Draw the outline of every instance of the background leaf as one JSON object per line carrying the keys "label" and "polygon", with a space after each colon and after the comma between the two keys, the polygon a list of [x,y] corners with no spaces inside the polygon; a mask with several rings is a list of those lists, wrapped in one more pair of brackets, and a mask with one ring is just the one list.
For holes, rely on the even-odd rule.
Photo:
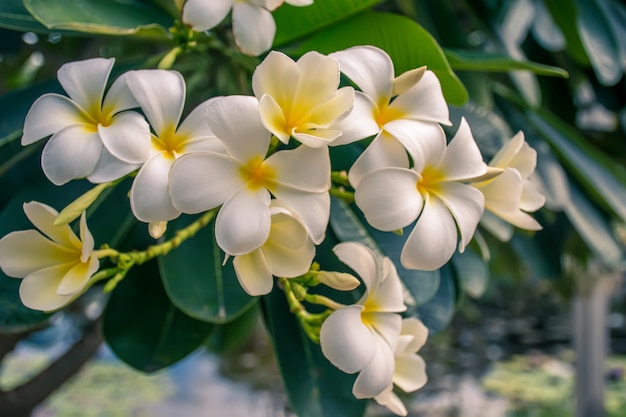
{"label": "background leaf", "polygon": [[515,70],[526,70],[539,75],[555,76],[565,78],[569,77],[567,71],[561,68],[549,65],[542,64],[525,60],[518,60],[506,55],[481,52],[477,51],[453,49],[445,49],[444,51],[451,68],[457,71],[508,72]]}
{"label": "background leaf", "polygon": [[38,33],[47,33],[50,31],[33,17],[24,6],[22,0],[2,0],[0,3],[0,27],[1,27],[13,30],[26,32],[30,31]]}

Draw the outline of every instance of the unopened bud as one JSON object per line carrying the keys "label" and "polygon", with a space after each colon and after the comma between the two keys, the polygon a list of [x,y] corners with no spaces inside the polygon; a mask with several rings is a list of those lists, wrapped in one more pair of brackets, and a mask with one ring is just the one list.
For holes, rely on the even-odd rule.
{"label": "unopened bud", "polygon": [[348,273],[344,273],[332,271],[321,271],[314,275],[319,282],[337,290],[346,291],[352,290],[356,288],[360,285],[360,281],[355,277]]}
{"label": "unopened bud", "polygon": [[163,236],[167,229],[167,221],[160,221],[158,222],[153,222],[149,223],[148,228],[149,233],[152,238],[157,239],[158,239]]}

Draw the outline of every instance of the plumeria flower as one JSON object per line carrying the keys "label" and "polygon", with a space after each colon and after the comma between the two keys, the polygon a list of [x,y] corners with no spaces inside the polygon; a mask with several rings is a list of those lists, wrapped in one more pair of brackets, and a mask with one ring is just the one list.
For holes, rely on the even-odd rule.
{"label": "plumeria flower", "polygon": [[308,52],[296,62],[283,53],[272,51],[256,69],[252,78],[254,94],[259,101],[259,108],[264,126],[282,142],[287,143],[291,137],[309,147],[321,147],[331,144],[342,135],[342,131],[335,128],[334,124],[349,114],[354,102],[354,90],[351,86],[338,89],[340,77],[339,67],[336,60],[314,51]]}
{"label": "plumeria flower", "polygon": [[130,193],[130,201],[132,210],[137,219],[144,222],[157,224],[180,216],[180,211],[173,206],[168,191],[168,180],[170,168],[176,159],[187,153],[201,151],[223,151],[223,146],[215,137],[204,117],[205,110],[214,99],[210,99],[197,106],[179,125],[185,101],[186,87],[183,77],[177,71],[155,70],[129,71],[126,76],[129,87],[147,118],[154,132],[146,146],[149,158],[141,168],[133,182]]}
{"label": "plumeria flower", "polygon": [[[530,147],[524,139],[523,132],[519,132],[497,152],[489,164],[492,167],[503,169],[503,173],[490,180],[474,184],[485,196],[485,209],[494,214],[504,221],[522,229],[534,231],[541,230],[541,225],[527,213],[536,211],[544,205],[546,199],[539,191],[536,186],[529,178],[534,173],[537,157],[536,151]],[[512,236],[513,228],[497,228],[506,232],[496,233],[501,240],[509,240]],[[490,230],[489,222],[482,222]]]}
{"label": "plumeria flower", "polygon": [[329,55],[338,60],[341,71],[362,91],[357,91],[353,111],[337,126],[345,133],[336,143],[341,144],[346,140],[361,139],[370,136],[376,135],[375,139],[359,157],[351,169],[348,177],[355,188],[363,176],[379,167],[394,164],[402,164],[408,160],[405,148],[411,153],[419,146],[419,141],[437,134],[441,124],[450,125],[448,108],[443,95],[440,83],[435,74],[423,67],[408,71],[395,78],[393,62],[386,52],[373,46],[357,46]]}
{"label": "plumeria flower", "polygon": [[175,207],[185,213],[199,213],[222,205],[216,219],[216,239],[219,246],[229,255],[245,255],[260,247],[268,238],[271,226],[270,200],[272,195],[283,202],[284,207],[300,219],[316,244],[323,240],[330,213],[330,162],[327,148],[315,149],[301,146],[293,150],[278,151],[266,159],[270,143],[270,134],[264,127],[259,116],[258,101],[252,96],[229,96],[218,99],[208,107],[206,114],[209,124],[226,149],[227,153],[203,152],[186,155],[175,162],[170,175],[170,194]]}
{"label": "plumeria flower", "polygon": [[353,393],[356,398],[371,398],[381,394],[392,382],[394,371],[394,352],[398,344],[402,319],[399,313],[406,310],[403,298],[402,286],[393,263],[387,258],[380,258],[362,244],[353,242],[346,242],[337,245],[333,250],[339,259],[351,268],[361,277],[366,289],[360,300],[354,305],[347,306],[334,311],[323,323],[320,333],[320,343],[323,354],[330,362],[344,372],[351,374],[359,372],[353,387]]}
{"label": "plumeria flower", "polygon": [[248,254],[235,256],[233,263],[238,280],[247,293],[254,296],[268,294],[273,286],[273,276],[292,278],[302,275],[308,271],[315,254],[315,246],[303,224],[278,200],[272,200],[270,205],[271,223],[268,239],[263,245]]}
{"label": "plumeria flower", "polygon": [[80,240],[68,225],[56,226],[52,225],[59,212],[44,204],[34,201],[23,205],[24,211],[28,218],[38,230],[29,230],[12,232],[0,239],[0,268],[9,276],[23,279],[19,289],[21,299],[24,305],[34,310],[49,311],[59,309],[74,300],[90,286],[90,279],[99,267],[99,261],[93,252],[94,240],[87,226],[84,211],[80,220]]}
{"label": "plumeria flower", "polygon": [[404,405],[400,399],[393,391],[393,385],[397,386],[407,393],[413,392],[424,386],[427,382],[426,365],[422,357],[416,354],[426,342],[428,334],[428,330],[421,321],[415,318],[407,318],[402,320],[402,326],[397,346],[395,352],[395,360],[393,382],[380,394],[373,398],[379,403],[385,406],[391,411],[398,415],[405,416],[408,414]]}
{"label": "plumeria flower", "polygon": [[186,0],[182,7],[182,21],[197,31],[203,31],[213,28],[223,20],[232,8],[232,23],[235,42],[240,51],[248,55],[257,56],[270,49],[274,39],[276,30],[275,22],[271,12],[283,4],[284,2],[294,6],[306,6],[312,4],[314,0]]}
{"label": "plumeria flower", "polygon": [[382,168],[363,176],[355,192],[355,201],[371,225],[379,230],[390,231],[401,229],[418,220],[406,241],[401,254],[401,263],[407,269],[434,270],[444,265],[452,257],[457,245],[457,227],[460,238],[459,250],[463,250],[472,237],[485,207],[483,194],[466,182],[484,178],[489,172],[464,118],[456,134],[448,146],[443,134],[427,138],[413,156],[414,164],[413,169],[407,166]]}
{"label": "plumeria flower", "polygon": [[70,98],[57,94],[45,94],[35,101],[25,118],[22,145],[28,145],[51,135],[43,150],[41,161],[43,172],[56,185],[61,185],[73,179],[86,177],[95,183],[112,181],[134,171],[147,159],[150,136],[149,126],[139,113],[127,110],[139,106],[126,86],[125,76],[121,76],[112,84],[105,97],[105,88],[115,59],[94,58],[65,64],[58,71],[58,80]]}

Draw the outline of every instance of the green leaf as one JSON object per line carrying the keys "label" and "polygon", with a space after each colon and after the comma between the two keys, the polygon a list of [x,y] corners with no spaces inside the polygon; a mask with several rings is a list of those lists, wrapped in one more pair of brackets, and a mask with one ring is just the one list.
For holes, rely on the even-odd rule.
{"label": "green leaf", "polygon": [[544,3],[547,7],[554,21],[559,27],[566,40],[566,48],[569,54],[578,62],[582,65],[590,65],[589,58],[582,43],[577,27],[573,22],[577,22],[577,15],[576,2],[571,0],[544,0]]}
{"label": "green leaf", "polygon": [[446,328],[452,319],[456,310],[457,299],[459,294],[458,285],[451,267],[447,264],[439,270],[441,278],[437,291],[433,297],[426,303],[417,307],[417,310],[409,309],[408,315],[417,315],[429,329],[431,332],[436,333]]}
{"label": "green leaf", "polygon": [[484,260],[477,254],[471,250],[467,249],[462,253],[456,253],[452,259],[452,264],[459,279],[461,288],[472,298],[478,298],[483,295],[487,287],[489,279],[489,270]]}
{"label": "green leaf", "polygon": [[340,241],[356,241],[364,244],[378,253],[389,257],[394,264],[400,277],[413,300],[405,300],[411,306],[417,306],[426,302],[434,296],[438,289],[440,282],[440,276],[439,271],[422,271],[405,269],[401,264],[400,257],[403,246],[411,231],[412,226],[405,228],[402,237],[392,233],[379,231],[371,227],[359,217],[347,203],[333,197],[331,203],[330,226]]}
{"label": "green leaf", "polygon": [[275,355],[291,407],[299,417],[360,417],[364,415],[367,402],[363,400],[357,400],[352,394],[352,388],[356,375],[349,375],[342,372],[331,364],[323,355],[319,346],[310,341],[299,326],[294,316],[290,312],[283,292],[275,287],[273,292],[261,298],[265,322],[270,334]]}
{"label": "green leaf", "polygon": [[[217,323],[222,323],[230,321],[245,311],[256,300],[244,291],[238,281],[231,259],[221,266],[225,256],[215,241],[214,222],[199,231],[194,237],[187,240],[178,248],[174,250],[164,257],[159,258],[161,275],[167,294],[175,305],[190,316],[200,320]],[[191,223],[195,218],[188,216],[183,216],[169,223],[166,237],[172,237],[177,230]]]}
{"label": "green leaf", "polygon": [[449,63],[453,70],[458,71],[504,72],[508,72],[516,70],[525,70],[540,75],[554,76],[558,77],[567,78],[569,74],[564,69],[557,67],[524,60],[518,60],[503,54],[496,54],[477,51],[453,49],[446,49],[444,51]]}
{"label": "green leaf", "polygon": [[38,328],[44,325],[51,315],[38,311],[32,310],[24,306],[20,300],[19,293],[20,279],[10,278],[0,271],[0,334],[15,333],[23,332]]}
{"label": "green leaf", "polygon": [[50,31],[34,18],[26,9],[23,4],[22,0],[2,0],[0,3],[0,27],[13,30],[26,32],[47,33]]}
{"label": "green leaf", "polygon": [[173,19],[165,13],[155,8],[134,0],[101,0],[97,1],[89,0],[24,0],[24,5],[31,14],[48,29],[55,30],[66,30],[107,35],[135,35],[153,38],[168,39],[168,28],[173,25]]}
{"label": "green leaf", "polygon": [[528,111],[527,117],[538,131],[547,141],[559,156],[566,169],[574,175],[585,189],[589,195],[593,196],[599,204],[616,214],[622,221],[626,222],[626,171],[607,156],[592,146],[573,128],[556,117],[545,111],[538,112]]}
{"label": "green leaf", "polygon": [[304,7],[298,7],[285,4],[279,8],[273,13],[277,28],[273,46],[279,46],[309,34],[314,33],[323,28],[348,17],[382,2],[381,0],[316,0],[312,5]]}
{"label": "green leaf", "polygon": [[462,105],[468,100],[468,94],[464,86],[452,70],[441,48],[430,34],[416,22],[403,16],[389,13],[366,11],[317,32],[299,45],[295,53],[302,54],[313,49],[326,54],[357,45],[374,45],[386,51],[394,62],[394,67],[397,75],[414,68],[426,66],[436,74],[441,83],[444,95],[449,104]]}
{"label": "green leaf", "polygon": [[214,325],[188,317],[170,302],[162,286],[156,261],[150,261],[143,265],[132,268],[124,280],[118,284],[109,301],[104,314],[103,333],[107,344],[119,358],[134,368],[146,372],[153,372],[166,367],[184,358],[203,344]]}
{"label": "green leaf", "polygon": [[215,325],[210,337],[206,344],[211,351],[218,353],[226,353],[233,352],[241,348],[252,336],[259,323],[259,303],[255,302],[252,306],[232,321],[227,323]]}

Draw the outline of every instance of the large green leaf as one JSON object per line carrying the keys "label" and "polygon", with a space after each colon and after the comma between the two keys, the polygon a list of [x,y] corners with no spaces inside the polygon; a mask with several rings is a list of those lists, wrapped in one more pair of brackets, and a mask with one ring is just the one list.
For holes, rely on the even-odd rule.
{"label": "large green leaf", "polygon": [[279,8],[274,13],[274,18],[276,22],[277,29],[274,41],[274,46],[279,46],[308,34],[315,33],[320,29],[382,2],[382,0],[316,0],[312,5],[304,7],[297,7],[286,4]]}
{"label": "large green leaf", "polygon": [[463,253],[456,253],[452,259],[452,264],[459,279],[461,289],[471,297],[478,298],[483,295],[487,287],[489,279],[489,272],[487,264],[480,256],[470,249],[466,249]]}
{"label": "large green leaf", "polygon": [[362,400],[357,400],[351,393],[356,375],[349,375],[342,372],[331,364],[322,354],[319,346],[310,341],[299,326],[294,316],[290,312],[283,292],[276,287],[273,292],[266,296],[262,297],[262,303],[264,318],[272,340],[275,354],[284,384],[291,406],[299,417],[360,417],[364,415],[367,402]]}
{"label": "large green leaf", "polygon": [[402,236],[387,232],[381,232],[371,227],[358,216],[348,204],[336,198],[332,198],[330,224],[333,231],[341,241],[354,241],[362,243],[379,253],[389,257],[394,264],[400,277],[413,300],[405,300],[412,306],[417,306],[426,302],[434,296],[438,289],[440,282],[440,271],[428,271],[410,270],[403,267],[400,261],[400,255],[405,242],[411,230],[411,226],[405,229]]}
{"label": "large green leaf", "polygon": [[[231,261],[221,266],[225,256],[215,241],[214,228],[214,221],[210,225],[200,230],[194,237],[187,240],[179,247],[171,252],[167,256],[159,258],[161,274],[166,291],[173,303],[184,312],[192,317],[209,322],[221,323],[230,321],[247,309],[255,299],[247,294],[242,288],[238,281]],[[185,215],[169,223],[167,237],[173,236],[176,230],[188,225],[194,218]]]}
{"label": "large green leaf", "polygon": [[506,72],[517,70],[524,70],[532,72],[539,75],[553,76],[567,78],[569,74],[563,69],[555,66],[547,65],[525,60],[517,60],[507,55],[488,53],[477,51],[453,49],[446,49],[444,52],[451,67],[456,71]]}
{"label": "large green leaf", "polygon": [[40,327],[46,323],[50,315],[40,311],[32,310],[24,306],[20,300],[19,295],[19,287],[21,283],[21,279],[10,278],[0,271],[0,334],[24,332],[30,330]]}
{"label": "large green leaf", "polygon": [[467,91],[450,67],[443,51],[432,36],[416,22],[403,16],[389,13],[366,11],[319,31],[301,43],[295,53],[303,54],[307,51],[314,50],[324,53],[329,53],[358,45],[374,45],[386,51],[393,59],[396,75],[417,67],[426,66],[437,75],[441,83],[445,98],[450,104],[463,105],[468,99]]}
{"label": "large green leaf", "polygon": [[409,309],[408,313],[411,315],[416,314],[433,333],[440,331],[447,327],[453,317],[456,310],[457,300],[459,296],[458,284],[451,267],[447,264],[439,270],[441,278],[437,291],[433,297],[428,302],[417,307],[417,310]]}
{"label": "large green leaf", "polygon": [[566,47],[568,52],[575,60],[584,65],[589,65],[590,62],[582,42],[576,25],[572,23],[577,22],[577,13],[576,2],[571,0],[544,0],[545,5],[549,11],[554,21],[559,27],[566,40]]}
{"label": "large green leaf", "polygon": [[164,39],[168,37],[168,29],[174,23],[172,18],[160,10],[140,2],[131,0],[24,0],[25,7],[33,16],[47,28],[53,30],[64,30],[109,35],[136,35]]}
{"label": "large green leaf", "polygon": [[23,4],[22,0],[2,0],[0,3],[0,27],[18,31],[29,32],[46,33],[50,31],[34,18],[26,9]]}
{"label": "large green leaf", "polygon": [[180,360],[198,348],[208,337],[213,325],[202,321],[196,320],[184,314],[171,303],[164,290],[159,275],[157,261],[150,261],[139,267],[134,267],[122,282],[118,284],[111,297],[104,313],[103,332],[106,342],[117,356],[132,367],[145,372],[153,372],[168,366]]}

